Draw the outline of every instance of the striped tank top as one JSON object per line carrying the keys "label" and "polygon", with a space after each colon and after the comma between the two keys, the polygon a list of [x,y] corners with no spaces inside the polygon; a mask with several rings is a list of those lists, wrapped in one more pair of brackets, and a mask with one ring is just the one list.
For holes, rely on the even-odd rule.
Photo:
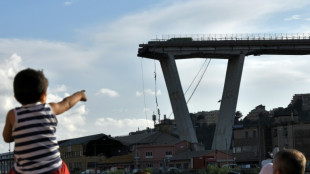
{"label": "striped tank top", "polygon": [[49,104],[35,103],[37,104],[31,104],[20,107],[14,109],[15,115],[15,123],[13,129],[13,135],[15,143],[14,152],[15,161],[14,168],[17,173],[30,174],[35,174],[48,173],[57,170],[61,167],[62,163],[60,156],[59,148],[55,133],[56,133],[57,119],[51,108]]}

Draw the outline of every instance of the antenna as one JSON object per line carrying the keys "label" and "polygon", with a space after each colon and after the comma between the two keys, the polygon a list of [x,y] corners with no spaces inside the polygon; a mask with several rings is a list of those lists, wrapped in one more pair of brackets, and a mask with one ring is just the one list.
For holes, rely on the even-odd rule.
{"label": "antenna", "polygon": [[154,127],[155,127],[156,121],[156,117],[155,113],[153,113],[152,118],[152,119],[154,123]]}

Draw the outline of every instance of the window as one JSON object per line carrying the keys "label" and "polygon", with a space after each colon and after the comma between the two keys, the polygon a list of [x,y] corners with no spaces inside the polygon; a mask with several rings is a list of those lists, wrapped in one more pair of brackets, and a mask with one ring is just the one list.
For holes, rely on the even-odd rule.
{"label": "window", "polygon": [[134,160],[140,159],[139,152],[136,152],[134,159],[136,159]]}
{"label": "window", "polygon": [[245,134],[245,138],[248,138],[248,131],[246,131]]}
{"label": "window", "polygon": [[251,146],[243,146],[242,149],[243,152],[251,152],[252,149]]}
{"label": "window", "polygon": [[166,157],[172,157],[172,151],[166,151],[165,153]]}
{"label": "window", "polygon": [[235,153],[240,153],[241,151],[241,147],[235,147]]}
{"label": "window", "polygon": [[253,138],[256,138],[256,130],[253,130]]}
{"label": "window", "polygon": [[154,167],[153,166],[153,164],[151,163],[147,163],[146,166],[150,168]]}
{"label": "window", "polygon": [[188,163],[184,163],[183,165],[183,169],[186,169],[184,170],[189,169],[189,164]]}
{"label": "window", "polygon": [[287,137],[288,136],[288,132],[287,128],[284,128],[283,131],[283,136]]}
{"label": "window", "polygon": [[277,137],[277,129],[273,129],[273,137]]}
{"label": "window", "polygon": [[153,152],[146,152],[146,158],[153,158],[152,153]]}

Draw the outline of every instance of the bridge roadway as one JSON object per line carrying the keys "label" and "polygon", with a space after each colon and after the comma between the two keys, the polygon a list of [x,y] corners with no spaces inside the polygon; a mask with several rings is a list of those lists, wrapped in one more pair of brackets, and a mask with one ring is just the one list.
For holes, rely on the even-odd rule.
{"label": "bridge roadway", "polygon": [[139,49],[138,56],[153,59],[159,59],[167,57],[167,54],[175,54],[175,59],[198,58],[212,58],[229,59],[233,56],[242,53],[247,56],[252,55],[256,56],[265,54],[276,55],[306,55],[310,53],[310,38],[306,39],[288,39],[266,40],[215,40],[199,41],[191,40],[187,39],[182,41],[182,39],[175,38],[174,40],[168,40],[164,41],[160,40],[156,41],[151,41],[146,44],[140,44]]}
{"label": "bridge roadway", "polygon": [[190,37],[185,38],[174,38],[166,40],[160,40],[150,41],[146,44],[139,44],[138,57],[154,59],[160,61],[169,95],[171,104],[173,111],[180,138],[196,144],[195,149],[199,150],[196,136],[189,116],[189,112],[187,106],[182,88],[175,61],[177,59],[202,58],[228,59],[224,88],[222,96],[219,116],[213,141],[212,149],[224,150],[231,144],[232,129],[237,102],[242,73],[244,62],[244,57],[252,55],[256,56],[263,55],[306,55],[310,54],[310,37],[287,39],[261,39],[233,39],[194,40]]}

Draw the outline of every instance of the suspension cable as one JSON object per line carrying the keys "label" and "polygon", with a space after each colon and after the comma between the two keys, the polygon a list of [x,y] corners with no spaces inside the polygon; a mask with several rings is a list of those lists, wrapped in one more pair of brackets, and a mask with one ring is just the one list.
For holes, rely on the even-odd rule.
{"label": "suspension cable", "polygon": [[187,89],[184,94],[185,95],[191,87],[193,83],[196,79],[205,65],[207,61],[207,60],[206,58],[203,64],[200,69],[196,75]]}
{"label": "suspension cable", "polygon": [[[193,83],[196,79],[200,73],[203,68],[204,68],[204,70],[200,78],[193,91],[186,103],[187,104],[191,99],[202,79],[211,61],[211,58],[209,61],[207,65],[206,66],[207,59],[206,59],[200,69],[197,73],[196,75],[187,89],[184,94],[185,95],[188,91],[190,87],[191,87]],[[169,119],[172,116],[173,112],[173,110],[168,117]]]}
{"label": "suspension cable", "polygon": [[211,59],[209,59],[209,61],[206,67],[205,68],[203,73],[198,82],[191,95],[187,101],[188,104],[189,102],[190,101],[192,97],[199,85],[208,67],[211,61]]}
{"label": "suspension cable", "polygon": [[147,126],[148,127],[147,115],[146,110],[146,106],[145,93],[144,80],[144,76],[143,63],[142,59],[144,58],[141,58],[141,66],[142,76],[141,74],[142,78],[142,85],[143,91],[142,89],[143,93],[144,106],[144,110],[143,108],[144,112]]}

